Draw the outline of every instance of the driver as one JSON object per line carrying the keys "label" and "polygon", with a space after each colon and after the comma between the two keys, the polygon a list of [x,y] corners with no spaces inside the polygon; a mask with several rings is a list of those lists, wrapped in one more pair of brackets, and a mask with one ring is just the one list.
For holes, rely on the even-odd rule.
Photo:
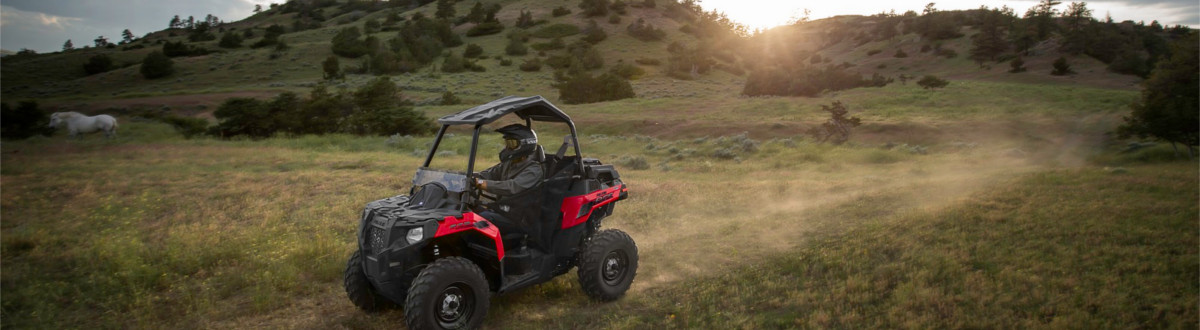
{"label": "driver", "polygon": [[[500,163],[479,173],[474,180],[474,185],[478,188],[494,195],[500,200],[517,195],[537,185],[543,178],[543,169],[532,153],[538,150],[536,133],[527,126],[519,124],[513,124],[495,130],[503,135],[506,147],[499,152]],[[492,210],[486,210],[479,214],[505,229],[528,234],[528,231]],[[503,204],[500,208],[508,208]],[[501,210],[506,212],[510,210]]]}

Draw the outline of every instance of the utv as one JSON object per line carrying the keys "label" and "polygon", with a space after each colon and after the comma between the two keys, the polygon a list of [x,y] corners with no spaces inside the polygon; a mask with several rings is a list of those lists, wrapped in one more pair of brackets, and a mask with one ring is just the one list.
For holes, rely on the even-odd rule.
{"label": "utv", "polygon": [[[568,116],[542,97],[509,97],[437,119],[441,126],[422,167],[417,170],[409,193],[368,203],[363,212],[357,234],[358,250],[349,258],[344,275],[344,287],[352,303],[364,311],[374,311],[394,303],[402,306],[409,329],[449,329],[478,327],[486,314],[492,293],[502,294],[548,281],[577,265],[579,283],[588,296],[604,302],[620,298],[630,286],[638,266],[637,246],[627,234],[616,229],[600,230],[602,220],[612,213],[615,202],[627,198],[627,189],[614,167],[580,155],[575,126]],[[514,114],[532,129],[532,121],[565,123],[570,131],[555,154],[547,155],[539,145],[532,157],[540,161],[545,176],[538,185],[519,194],[499,199],[470,185],[482,127],[509,114]],[[468,125],[474,127],[466,173],[429,168],[448,129],[451,125]],[[487,209],[527,226],[522,234],[497,226],[478,214]],[[570,147],[575,155],[565,155]]]}

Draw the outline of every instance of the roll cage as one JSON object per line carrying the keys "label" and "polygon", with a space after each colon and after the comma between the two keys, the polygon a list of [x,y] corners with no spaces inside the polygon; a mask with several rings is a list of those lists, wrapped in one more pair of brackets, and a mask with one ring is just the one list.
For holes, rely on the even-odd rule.
{"label": "roll cage", "polygon": [[[509,96],[459,112],[441,117],[437,120],[441,127],[422,166],[428,168],[449,126],[466,125],[474,126],[468,163],[467,174],[474,173],[474,169],[480,133],[483,126],[510,114],[515,114],[526,122],[526,126],[532,128],[532,121],[565,123],[569,127],[571,143],[578,159],[582,159],[577,137],[576,127],[570,117],[541,96],[521,97]],[[575,162],[579,173],[583,173],[584,167],[582,162]],[[469,189],[476,189],[472,185]]]}

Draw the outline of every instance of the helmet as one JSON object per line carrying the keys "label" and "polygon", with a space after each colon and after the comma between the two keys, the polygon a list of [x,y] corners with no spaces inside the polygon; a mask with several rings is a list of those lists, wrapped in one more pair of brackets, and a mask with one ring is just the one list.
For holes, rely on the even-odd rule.
{"label": "helmet", "polygon": [[506,142],[506,147],[500,151],[499,155],[500,161],[506,161],[517,158],[529,156],[537,147],[537,137],[535,132],[527,126],[519,124],[511,124],[494,131],[501,133]]}

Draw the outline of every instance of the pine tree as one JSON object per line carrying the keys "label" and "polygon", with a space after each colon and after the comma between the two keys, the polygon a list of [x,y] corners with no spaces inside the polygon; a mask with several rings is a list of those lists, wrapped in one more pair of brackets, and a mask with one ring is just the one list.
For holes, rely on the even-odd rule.
{"label": "pine tree", "polygon": [[455,17],[456,14],[454,6],[454,0],[438,0],[437,4],[437,8],[435,13],[435,17],[449,19]]}
{"label": "pine tree", "polygon": [[1053,62],[1053,69],[1051,73],[1053,75],[1059,76],[1071,74],[1075,73],[1071,68],[1065,57],[1061,57]]}
{"label": "pine tree", "polygon": [[1159,61],[1149,77],[1143,83],[1142,97],[1132,105],[1131,114],[1124,117],[1125,123],[1118,128],[1118,134],[1124,138],[1136,136],[1144,138],[1151,137],[1171,142],[1173,146],[1177,143],[1182,144],[1187,148],[1189,155],[1194,156],[1195,146],[1200,145],[1200,103],[1200,77],[1195,73],[1200,72],[1200,38],[1195,31],[1173,43],[1170,57]]}
{"label": "pine tree", "polygon": [[180,15],[176,15],[170,20],[169,25],[170,30],[171,29],[180,28],[182,27],[182,21],[179,16]]}
{"label": "pine tree", "polygon": [[128,29],[125,29],[122,33],[122,43],[124,44],[132,42],[134,40],[134,36],[132,32]]}
{"label": "pine tree", "polygon": [[74,49],[74,47],[72,42],[69,38],[64,44],[63,47],[63,51],[69,51]]}
{"label": "pine tree", "polygon": [[330,80],[344,78],[344,76],[341,72],[341,69],[338,57],[334,55],[330,55],[322,64],[323,67],[324,77],[325,80]]}

